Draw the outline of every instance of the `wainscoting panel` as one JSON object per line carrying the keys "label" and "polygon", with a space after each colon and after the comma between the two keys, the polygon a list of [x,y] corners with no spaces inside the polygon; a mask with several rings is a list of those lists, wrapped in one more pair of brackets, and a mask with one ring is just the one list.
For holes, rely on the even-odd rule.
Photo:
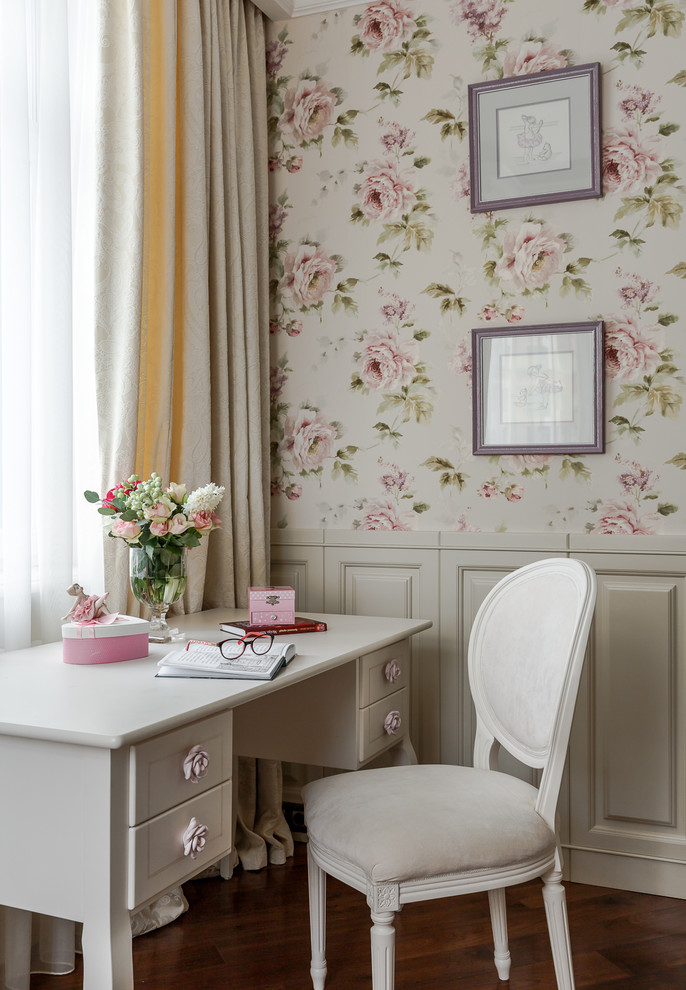
{"label": "wainscoting panel", "polygon": [[[295,585],[299,611],[431,617],[435,626],[414,639],[411,734],[421,762],[471,763],[475,716],[467,678],[467,653],[472,621],[486,594],[505,573],[534,560],[552,556],[583,557],[596,571],[600,593],[572,731],[569,758],[559,808],[567,877],[576,881],[686,898],[686,537],[614,537],[559,533],[539,534],[306,531],[276,532],[272,548],[272,582]],[[325,772],[325,768],[300,768],[291,792],[297,796],[297,781]],[[513,762],[504,762],[501,768],[536,782],[536,776]]]}
{"label": "wainscoting panel", "polygon": [[[596,569],[599,590],[590,655],[587,661],[575,717],[570,748],[570,848],[567,854],[571,880],[614,883],[619,868],[615,858],[623,854],[623,874],[629,887],[686,898],[686,696],[686,660],[683,631],[686,588],[686,562],[683,557],[666,554],[645,555],[584,553],[583,557]],[[645,857],[654,863],[653,876],[645,867]]]}

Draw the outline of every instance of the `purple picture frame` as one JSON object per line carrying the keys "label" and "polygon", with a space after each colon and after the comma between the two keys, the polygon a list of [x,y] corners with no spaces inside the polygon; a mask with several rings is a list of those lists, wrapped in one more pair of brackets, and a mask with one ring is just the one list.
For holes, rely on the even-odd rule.
{"label": "purple picture frame", "polygon": [[470,208],[473,213],[598,197],[602,195],[600,110],[600,63],[594,63],[470,84],[468,88],[470,165]]}
{"label": "purple picture frame", "polygon": [[478,455],[555,454],[591,454],[604,452],[604,420],[603,321],[551,325],[512,327],[485,327],[472,330],[473,434],[473,454]]}

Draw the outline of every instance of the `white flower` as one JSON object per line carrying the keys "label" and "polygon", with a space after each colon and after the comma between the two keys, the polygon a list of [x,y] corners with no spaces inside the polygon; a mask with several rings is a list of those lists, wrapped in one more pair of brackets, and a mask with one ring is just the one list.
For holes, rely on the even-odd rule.
{"label": "white flower", "polygon": [[191,516],[200,511],[213,512],[222,500],[225,490],[224,486],[218,486],[213,483],[209,484],[192,492],[188,497],[184,510],[187,516]]}

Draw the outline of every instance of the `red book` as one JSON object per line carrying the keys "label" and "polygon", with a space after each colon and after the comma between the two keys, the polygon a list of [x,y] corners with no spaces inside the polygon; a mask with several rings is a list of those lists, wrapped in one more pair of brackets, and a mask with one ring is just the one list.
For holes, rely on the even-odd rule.
{"label": "red book", "polygon": [[312,632],[326,631],[328,625],[324,622],[299,616],[295,616],[293,623],[276,623],[269,625],[252,624],[249,620],[238,620],[220,623],[220,630],[234,635],[241,636],[251,633],[270,633],[276,635],[291,635]]}

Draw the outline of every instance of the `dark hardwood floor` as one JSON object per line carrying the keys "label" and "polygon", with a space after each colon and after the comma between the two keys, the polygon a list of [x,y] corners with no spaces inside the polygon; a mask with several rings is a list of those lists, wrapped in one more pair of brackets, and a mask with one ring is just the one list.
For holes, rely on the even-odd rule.
{"label": "dark hardwood floor", "polygon": [[[215,878],[193,881],[184,887],[191,909],[166,928],[134,939],[135,987],[150,990],[309,990],[309,935],[305,845],[296,842],[295,856],[285,865],[254,873],[239,871],[230,882]],[[507,892],[512,973],[508,984],[499,982],[493,962],[486,894],[406,905],[396,919],[396,990],[553,990],[555,982],[539,883],[531,883]],[[686,901],[570,883],[566,885],[577,989],[589,990],[668,990],[686,987]],[[328,887],[328,990],[371,990],[368,911],[363,896],[330,879]],[[65,977],[32,976],[31,990],[81,990],[82,972],[80,959],[75,973]]]}

